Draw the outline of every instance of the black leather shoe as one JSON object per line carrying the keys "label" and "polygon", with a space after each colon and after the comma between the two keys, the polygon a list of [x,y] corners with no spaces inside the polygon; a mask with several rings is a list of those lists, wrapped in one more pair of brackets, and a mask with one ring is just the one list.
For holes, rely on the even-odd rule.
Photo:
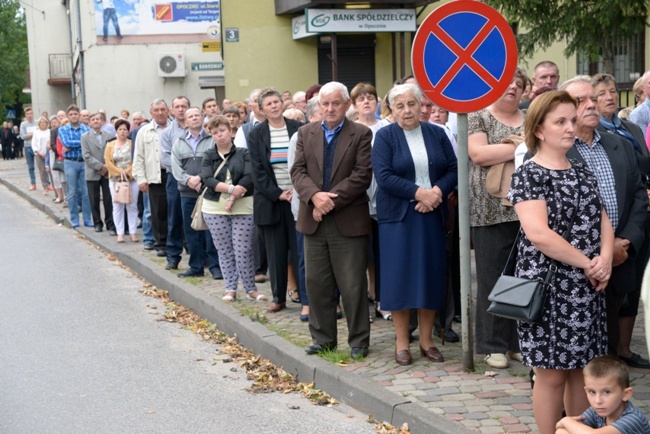
{"label": "black leather shoe", "polygon": [[350,357],[354,360],[359,360],[368,356],[369,351],[367,347],[353,347],[351,348]]}
{"label": "black leather shoe", "polygon": [[99,233],[103,231],[103,230],[102,226],[95,226],[95,232]]}
{"label": "black leather shoe", "polygon": [[309,355],[315,355],[325,351],[330,351],[336,348],[334,347],[336,346],[331,346],[318,344],[314,344],[305,348],[305,352]]}
{"label": "black leather shoe", "polygon": [[157,250],[156,256],[157,255],[159,257],[166,257],[167,255],[167,254],[166,250]]}
{"label": "black leather shoe", "polygon": [[180,279],[180,277],[203,277],[204,275],[204,273],[202,272],[198,272],[191,269],[189,269],[177,275]]}
{"label": "black leather shoe", "polygon": [[223,279],[223,275],[220,269],[217,268],[217,269],[210,270],[211,275],[214,280],[221,280]]}
{"label": "black leather shoe", "polygon": [[115,229],[114,228],[109,230],[109,234],[112,236],[117,236],[117,233]]}
{"label": "black leather shoe", "polygon": [[619,359],[626,363],[628,366],[636,368],[645,369],[650,369],[650,361],[641,357],[639,354],[633,353],[630,357],[619,356]]}
{"label": "black leather shoe", "polygon": [[165,267],[165,271],[166,270],[178,269],[178,263],[174,263],[168,262]]}
{"label": "black leather shoe", "polygon": [[[460,339],[458,335],[454,330],[450,329],[445,329],[444,334],[444,341],[452,343],[456,343],[460,341]],[[439,337],[443,337],[442,336],[441,330],[436,330],[435,334]]]}

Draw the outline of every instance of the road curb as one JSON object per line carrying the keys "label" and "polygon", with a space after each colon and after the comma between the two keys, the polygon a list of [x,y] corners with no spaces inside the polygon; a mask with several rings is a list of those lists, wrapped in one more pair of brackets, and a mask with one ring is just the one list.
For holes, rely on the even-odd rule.
{"label": "road curb", "polygon": [[[300,382],[315,382],[316,387],[326,392],[336,399],[374,417],[378,421],[386,421],[396,426],[408,422],[411,433],[467,434],[473,431],[430,411],[423,406],[386,389],[359,375],[336,366],[316,356],[307,356],[302,349],[218,299],[197,287],[178,278],[172,273],[160,273],[160,266],[147,258],[128,251],[120,250],[119,245],[109,244],[95,236],[92,228],[75,228],[92,243],[108,253],[115,255],[123,264],[155,286],[168,292],[171,299],[189,308],[202,317],[216,324],[217,328],[231,336],[236,334],[240,343],[295,376]],[[0,183],[52,218],[57,223],[70,224],[66,212],[42,203],[0,176]]]}

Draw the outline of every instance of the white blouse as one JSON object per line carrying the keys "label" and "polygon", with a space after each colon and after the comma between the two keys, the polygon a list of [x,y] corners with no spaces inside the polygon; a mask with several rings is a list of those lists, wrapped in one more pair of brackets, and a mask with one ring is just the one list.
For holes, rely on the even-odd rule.
{"label": "white blouse", "polygon": [[432,187],[429,172],[429,162],[421,127],[419,126],[412,130],[403,130],[411,153],[415,168],[415,173],[416,177],[415,182],[419,187],[426,189],[431,189]]}
{"label": "white blouse", "polygon": [[36,129],[33,134],[32,139],[32,149],[36,154],[37,151],[44,155],[47,151],[47,143],[50,139],[50,130],[48,129],[44,130]]}

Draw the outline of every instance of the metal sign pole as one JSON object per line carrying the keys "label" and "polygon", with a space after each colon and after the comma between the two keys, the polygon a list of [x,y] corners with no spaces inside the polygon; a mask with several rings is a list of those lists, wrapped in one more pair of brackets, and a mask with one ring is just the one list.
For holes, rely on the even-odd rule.
{"label": "metal sign pole", "polygon": [[517,50],[516,39],[509,22],[496,10],[481,1],[449,1],[435,9],[420,25],[413,41],[411,56],[413,73],[424,94],[437,105],[457,114],[458,138],[459,243],[460,259],[463,365],[466,370],[474,371],[471,313],[471,272],[469,206],[468,125],[467,114],[487,107],[502,96],[510,84],[517,66]]}
{"label": "metal sign pole", "polygon": [[470,371],[474,371],[473,349],[473,343],[471,321],[471,266],[469,208],[469,191],[468,122],[466,113],[458,113],[457,117],[458,145],[458,185],[459,201],[458,205],[459,233],[461,300],[462,334],[463,358],[463,368]]}

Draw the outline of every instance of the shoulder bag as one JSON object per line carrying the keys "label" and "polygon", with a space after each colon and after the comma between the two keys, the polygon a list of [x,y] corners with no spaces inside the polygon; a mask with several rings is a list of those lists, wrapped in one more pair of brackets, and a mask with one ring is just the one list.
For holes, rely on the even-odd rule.
{"label": "shoulder bag", "polygon": [[[546,292],[550,287],[557,268],[557,263],[554,259],[550,264],[544,280],[539,279],[531,279],[515,277],[509,274],[514,272],[518,244],[521,233],[521,228],[514,242],[504,269],[488,297],[491,304],[486,311],[494,315],[525,322],[538,323],[542,320]],[[562,237],[569,242],[569,236],[578,212],[576,206],[576,212]],[[580,175],[576,172],[578,183],[578,207],[580,202]]]}
{"label": "shoulder bag", "polygon": [[[207,225],[203,217],[202,210],[203,199],[208,188],[207,185],[197,199],[195,206],[191,214],[192,221],[191,222],[191,228],[197,231],[206,230],[208,229]],[[226,156],[220,164],[214,174],[216,180],[217,175],[221,170],[226,163],[230,155]]]}
{"label": "shoulder bag", "polygon": [[113,186],[113,202],[123,204],[131,204],[133,200],[131,194],[130,183],[123,172],[118,180],[114,181]]}

